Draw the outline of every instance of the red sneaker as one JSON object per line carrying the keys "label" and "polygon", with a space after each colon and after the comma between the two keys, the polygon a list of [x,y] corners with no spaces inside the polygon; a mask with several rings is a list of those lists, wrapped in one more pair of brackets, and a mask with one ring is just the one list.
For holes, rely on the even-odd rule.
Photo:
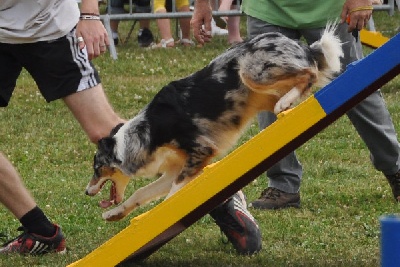
{"label": "red sneaker", "polygon": [[29,233],[23,226],[19,227],[18,230],[24,231],[23,233],[14,239],[4,244],[0,249],[0,254],[17,253],[23,254],[40,255],[48,253],[66,253],[65,239],[59,226],[55,224],[56,232],[53,237],[44,237],[33,233]]}
{"label": "red sneaker", "polygon": [[245,196],[240,190],[232,196],[232,197],[222,204],[217,207],[209,213],[221,230],[232,244],[238,253],[248,255],[256,253],[260,251],[262,246],[261,234],[257,222],[247,209],[246,206]]}

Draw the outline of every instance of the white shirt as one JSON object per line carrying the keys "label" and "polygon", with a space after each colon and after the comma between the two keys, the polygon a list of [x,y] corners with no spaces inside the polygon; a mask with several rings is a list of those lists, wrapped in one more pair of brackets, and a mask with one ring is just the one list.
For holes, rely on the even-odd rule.
{"label": "white shirt", "polygon": [[80,12],[76,0],[0,0],[0,43],[11,43],[15,44],[54,40],[65,35],[73,29],[78,22]]}

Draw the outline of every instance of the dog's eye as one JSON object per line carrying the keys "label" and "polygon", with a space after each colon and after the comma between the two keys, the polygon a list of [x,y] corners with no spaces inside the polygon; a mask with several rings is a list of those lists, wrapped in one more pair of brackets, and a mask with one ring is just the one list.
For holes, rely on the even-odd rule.
{"label": "dog's eye", "polygon": [[101,175],[101,167],[103,167],[99,165],[95,165],[94,168],[94,172],[97,177],[100,177]]}
{"label": "dog's eye", "polygon": [[98,168],[94,168],[94,176],[98,178],[105,177],[111,177],[115,172],[116,171],[114,167],[105,166],[103,165],[99,165]]}

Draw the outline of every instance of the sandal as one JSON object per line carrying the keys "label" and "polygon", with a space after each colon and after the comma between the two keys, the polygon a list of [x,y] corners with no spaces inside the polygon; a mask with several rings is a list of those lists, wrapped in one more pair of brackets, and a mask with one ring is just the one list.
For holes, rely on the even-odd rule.
{"label": "sandal", "polygon": [[[174,47],[174,40],[175,39],[171,38],[167,40],[163,39],[161,39],[160,43],[156,44],[152,44],[150,47],[152,48],[150,49],[165,48],[170,48]],[[173,45],[170,45],[171,44]]]}
{"label": "sandal", "polygon": [[181,40],[177,41],[177,44],[181,44],[179,45],[190,47],[188,46],[193,46],[196,44],[191,40],[186,38],[182,38],[184,39],[179,39]]}

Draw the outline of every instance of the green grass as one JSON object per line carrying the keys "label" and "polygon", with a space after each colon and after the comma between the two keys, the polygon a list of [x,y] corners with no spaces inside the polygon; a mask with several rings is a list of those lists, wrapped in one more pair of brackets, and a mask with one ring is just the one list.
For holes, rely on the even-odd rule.
{"label": "green grass", "polygon": [[[382,214],[399,213],[399,206],[393,202],[390,189],[382,174],[374,170],[369,160],[369,152],[346,117],[342,117],[296,151],[304,167],[304,175],[301,188],[302,208],[277,211],[252,211],[259,222],[263,236],[263,250],[257,255],[249,257],[238,256],[229,244],[224,244],[219,229],[207,215],[137,266],[358,266],[379,266],[380,259],[379,250],[380,233],[379,218]],[[101,218],[101,210],[96,204],[101,197],[90,198],[84,195],[84,189],[91,174],[91,162],[95,147],[88,140],[61,100],[46,105],[29,75],[24,71],[18,81],[16,90],[9,107],[0,111],[0,137],[1,149],[15,165],[40,206],[52,220],[61,225],[66,235],[69,252],[65,255],[47,255],[42,257],[0,256],[0,266],[64,266],[82,258],[128,225],[129,219],[149,209],[151,205],[136,211],[128,218],[116,223],[106,223]],[[202,48],[183,48],[150,51],[138,48],[136,42],[131,39],[125,44],[118,47],[119,59],[114,62],[108,54],[93,61],[100,72],[106,92],[112,104],[122,117],[129,118],[135,115],[163,85],[200,69],[228,46],[224,37],[214,39],[212,43]],[[400,78],[396,77],[382,89],[397,130],[400,131]],[[393,36],[399,26],[400,14],[390,17],[384,11],[374,15],[377,30],[388,36]],[[0,211],[1,231],[10,237],[16,236],[19,223],[4,207]],[[257,198],[266,185],[266,178],[262,175],[244,189],[250,201]],[[255,121],[241,141],[245,141],[259,132]],[[146,184],[149,180],[140,180],[131,183],[128,194],[138,187]],[[131,22],[122,22],[122,37],[126,36]],[[245,28],[243,19],[243,36],[245,36]]]}

